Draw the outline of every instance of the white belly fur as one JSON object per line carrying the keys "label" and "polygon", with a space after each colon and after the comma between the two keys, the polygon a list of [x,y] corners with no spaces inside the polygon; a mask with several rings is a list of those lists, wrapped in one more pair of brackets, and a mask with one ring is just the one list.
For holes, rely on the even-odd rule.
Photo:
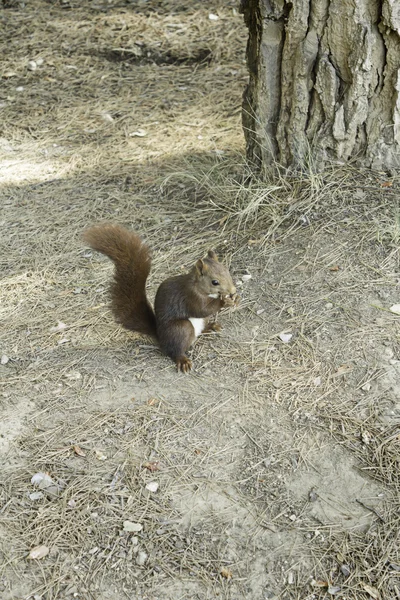
{"label": "white belly fur", "polygon": [[195,332],[195,336],[198,337],[203,331],[205,327],[205,320],[201,318],[188,318],[191,323],[193,327]]}

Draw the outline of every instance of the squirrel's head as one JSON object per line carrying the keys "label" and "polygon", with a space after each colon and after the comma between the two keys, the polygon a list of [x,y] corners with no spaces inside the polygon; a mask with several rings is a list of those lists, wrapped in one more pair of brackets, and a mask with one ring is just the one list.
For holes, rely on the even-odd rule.
{"label": "squirrel's head", "polygon": [[217,298],[220,296],[232,296],[237,292],[227,267],[220,263],[215,251],[209,250],[206,258],[198,260],[192,270],[194,274],[200,293],[204,294],[212,298]]}

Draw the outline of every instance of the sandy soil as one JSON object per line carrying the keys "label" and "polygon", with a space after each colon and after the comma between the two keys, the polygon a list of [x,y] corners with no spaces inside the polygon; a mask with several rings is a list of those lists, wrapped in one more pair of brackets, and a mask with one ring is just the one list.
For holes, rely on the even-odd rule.
{"label": "sandy soil", "polygon": [[[4,2],[0,104],[1,299],[0,368],[0,596],[3,600],[236,599],[360,600],[400,598],[399,513],[400,377],[400,317],[389,309],[399,303],[399,177],[393,174],[366,173],[349,166],[322,174],[311,170],[262,183],[247,178],[240,121],[240,99],[247,78],[244,60],[246,33],[235,2],[87,2],[34,0],[30,3]],[[104,220],[120,222],[142,234],[153,249],[153,271],[148,285],[151,299],[161,279],[187,268],[211,246],[229,263],[243,299],[239,308],[221,315],[222,333],[202,335],[191,352],[195,368],[190,376],[180,375],[152,342],[124,331],[113,322],[106,293],[113,266],[84,247],[80,237],[85,226]],[[30,482],[35,473],[48,473],[53,487],[40,489]],[[30,560],[29,553],[39,545],[47,548],[44,558]],[[156,493],[145,488],[151,481],[159,484]]]}

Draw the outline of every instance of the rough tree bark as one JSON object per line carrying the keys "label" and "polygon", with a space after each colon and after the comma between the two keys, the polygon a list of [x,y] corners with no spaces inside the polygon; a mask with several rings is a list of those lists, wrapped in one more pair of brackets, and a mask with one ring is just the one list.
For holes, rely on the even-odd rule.
{"label": "rough tree bark", "polygon": [[250,79],[243,101],[243,121],[249,159],[262,170],[275,161],[286,166],[302,165],[310,152],[321,166],[328,160],[345,161],[356,157],[365,165],[377,168],[400,166],[400,0],[241,0],[241,7],[249,32],[247,57]]}

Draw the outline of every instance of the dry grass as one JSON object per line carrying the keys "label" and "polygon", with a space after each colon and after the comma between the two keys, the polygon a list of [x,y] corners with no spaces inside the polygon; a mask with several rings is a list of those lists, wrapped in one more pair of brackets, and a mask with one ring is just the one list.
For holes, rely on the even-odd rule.
{"label": "dry grass", "polygon": [[[118,585],[120,594],[235,598],[329,598],[327,584],[341,587],[341,598],[367,600],[371,585],[382,600],[399,598],[399,439],[395,395],[400,345],[398,318],[387,309],[397,300],[399,252],[398,178],[345,166],[320,173],[310,163],[303,173],[286,173],[278,168],[268,181],[259,181],[243,157],[240,112],[241,92],[247,77],[243,57],[246,34],[234,3],[112,3],[52,3],[36,0],[29,6],[4,10],[7,27],[0,44],[3,83],[0,149],[2,212],[0,315],[6,326],[0,334],[0,348],[10,361],[1,366],[2,462],[0,489],[1,565],[0,592],[9,597],[56,599],[79,593],[82,598],[103,600]],[[127,334],[113,323],[107,304],[107,284],[112,266],[83,247],[79,235],[88,224],[112,219],[140,230],[154,250],[150,297],[161,279],[186,268],[212,244],[230,262],[238,280],[248,269],[254,278],[243,286],[241,310],[223,316],[227,332],[220,338],[206,335],[193,350],[197,371],[189,378],[178,377],[151,342]],[[304,472],[318,473],[317,456],[333,455],[340,448],[349,472],[350,456],[374,493],[360,495],[355,506],[334,494],[330,503],[352,517],[350,528],[338,518],[316,516],[304,490],[297,497],[288,483]],[[62,495],[30,500],[32,474],[44,470],[64,485]],[[45,543],[51,550],[45,562],[26,563],[31,547]],[[138,536],[122,532],[125,519],[144,524]],[[158,494],[149,494],[144,486],[155,479],[161,484]],[[332,473],[322,471],[318,483],[329,501],[324,483]],[[293,334],[290,344],[283,344],[278,336],[283,330]],[[28,580],[29,595],[10,586]],[[27,71],[28,60],[44,59],[35,71]],[[144,566],[135,563],[139,550],[149,555]],[[159,470],[151,473],[145,464],[159,461]],[[221,567],[233,572],[232,579],[221,576]],[[350,565],[348,577],[339,570],[342,564]],[[78,457],[74,444],[86,452]],[[338,466],[325,460],[326,470]],[[96,449],[108,457],[99,461]]]}

